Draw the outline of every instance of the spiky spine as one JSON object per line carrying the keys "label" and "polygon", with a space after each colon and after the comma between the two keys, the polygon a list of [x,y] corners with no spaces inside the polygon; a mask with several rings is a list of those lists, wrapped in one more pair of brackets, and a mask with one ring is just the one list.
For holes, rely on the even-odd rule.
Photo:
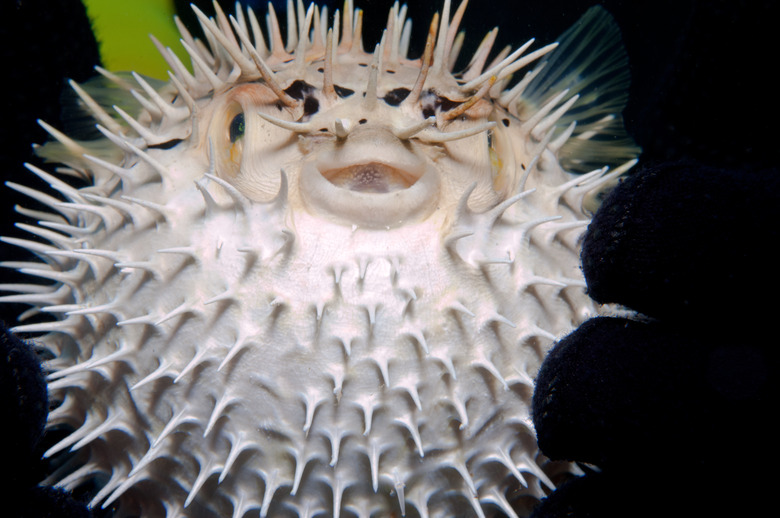
{"label": "spiky spine", "polygon": [[[57,281],[51,289],[16,284],[6,302],[28,302],[61,317],[49,323],[21,324],[16,332],[48,332],[40,340],[51,353],[49,390],[62,404],[51,413],[49,427],[68,425],[76,430],[47,452],[48,457],[68,449],[82,452],[83,467],[52,475],[68,488],[100,473],[107,479],[92,504],[107,506],[121,500],[121,512],[146,516],[243,516],[250,511],[273,516],[412,514],[435,516],[525,512],[522,504],[507,502],[507,490],[539,499],[551,482],[535,446],[528,408],[533,375],[551,341],[597,311],[584,293],[577,260],[577,237],[588,220],[582,201],[614,176],[602,170],[578,178],[560,169],[555,154],[567,137],[551,144],[556,123],[578,99],[561,91],[522,123],[500,108],[522,96],[522,87],[505,92],[493,85],[554,48],[554,44],[523,57],[528,44],[484,68],[494,33],[478,50],[460,82],[449,72],[465,1],[450,22],[450,1],[445,1],[440,24],[435,17],[421,61],[406,58],[405,9],[392,9],[386,34],[372,56],[362,53],[360,14],[347,0],[343,20],[324,33],[319,15],[299,2],[284,43],[272,9],[267,48],[252,11],[229,20],[218,7],[214,21],[196,9],[209,49],[181,30],[195,73],[189,73],[170,50],[160,49],[172,68],[171,83],[159,93],[137,74],[134,78],[147,97],[133,92],[143,108],[137,118],[117,107],[126,129],[79,86],[73,86],[99,122],[109,145],[98,153],[43,124],[64,150],[54,153],[95,184],[78,190],[31,166],[65,201],[18,185],[11,186],[57,211],[38,227],[24,227],[51,244],[5,238],[42,256],[42,264],[20,265],[25,273]],[[250,164],[228,173],[208,121],[216,120],[214,100],[246,82],[262,82],[293,119],[260,114],[271,129],[314,139],[351,143],[364,117],[409,146],[430,147],[445,171],[459,171],[468,160],[460,142],[485,150],[488,131],[503,162],[483,177],[447,179],[428,212],[385,218],[387,214],[328,217],[329,200],[308,211],[302,171],[278,172],[259,187],[241,180]],[[287,90],[296,78],[321,87],[315,116]],[[510,134],[474,111],[486,100],[514,126]],[[409,95],[391,111],[378,99],[401,84]],[[427,112],[433,95],[448,96],[458,107]],[[362,99],[340,99],[336,84],[365,93]],[[289,168],[297,155],[288,153],[271,160]],[[122,87],[125,80],[103,71]]]}

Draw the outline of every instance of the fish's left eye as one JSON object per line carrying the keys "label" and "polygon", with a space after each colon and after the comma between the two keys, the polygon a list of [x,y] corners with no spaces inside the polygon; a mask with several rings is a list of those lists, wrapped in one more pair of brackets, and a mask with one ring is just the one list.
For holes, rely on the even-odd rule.
{"label": "fish's left eye", "polygon": [[220,131],[221,134],[217,140],[219,144],[220,154],[220,171],[228,177],[233,177],[239,173],[243,158],[244,150],[246,143],[246,136],[248,129],[247,125],[248,121],[243,108],[239,103],[233,103],[225,112],[223,122]]}
{"label": "fish's left eye", "polygon": [[231,143],[235,143],[236,141],[244,136],[246,130],[244,114],[242,111],[234,116],[230,123],[229,128],[229,139]]}
{"label": "fish's left eye", "polygon": [[494,181],[498,176],[503,167],[502,164],[501,158],[496,148],[495,137],[493,130],[489,130],[487,134],[487,139],[488,151],[491,165],[493,173]]}
{"label": "fish's left eye", "polygon": [[292,111],[280,108],[278,96],[264,84],[252,82],[239,85],[219,96],[213,108],[203,112],[203,119],[207,121],[208,131],[201,147],[213,165],[216,175],[230,182],[244,194],[256,200],[269,200],[279,191],[281,179],[279,171],[281,166],[293,160],[289,157],[301,155],[296,140],[288,129],[272,124],[263,118],[261,114],[265,113],[290,122],[293,117]]}

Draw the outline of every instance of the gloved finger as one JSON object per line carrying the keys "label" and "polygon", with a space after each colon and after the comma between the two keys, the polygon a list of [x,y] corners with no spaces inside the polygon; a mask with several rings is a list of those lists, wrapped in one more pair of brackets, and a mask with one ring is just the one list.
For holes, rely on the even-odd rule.
{"label": "gloved finger", "polygon": [[678,457],[694,458],[702,467],[710,462],[715,469],[723,469],[724,457],[711,454],[729,443],[747,442],[758,439],[756,430],[769,429],[768,414],[763,406],[769,400],[771,363],[763,348],[749,343],[715,343],[659,323],[647,323],[615,318],[600,317],[588,321],[558,343],[549,353],[537,377],[533,401],[533,417],[540,449],[550,458],[586,462],[605,468],[633,468],[638,464],[675,463]]}
{"label": "gloved finger", "polygon": [[694,318],[704,320],[718,314],[727,318],[719,319],[719,325],[730,323],[750,329],[749,318],[770,316],[774,311],[763,295],[778,286],[777,276],[771,274],[775,260],[773,250],[780,234],[777,222],[780,215],[780,177],[776,170],[756,171],[721,170],[688,161],[657,166],[645,166],[615,188],[591,222],[583,242],[582,265],[591,297],[602,303],[618,303],[653,317],[683,320]]}
{"label": "gloved finger", "polygon": [[36,453],[36,448],[42,436],[48,410],[47,390],[39,360],[30,344],[24,342],[11,333],[0,322],[0,396],[0,414],[6,422],[3,443],[5,448],[4,465],[14,467],[10,482],[25,485],[33,480],[34,470],[39,457]]}

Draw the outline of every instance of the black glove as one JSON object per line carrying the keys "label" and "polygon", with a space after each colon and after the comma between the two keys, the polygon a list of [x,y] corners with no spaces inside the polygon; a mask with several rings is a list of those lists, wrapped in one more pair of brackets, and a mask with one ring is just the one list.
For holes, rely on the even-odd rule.
{"label": "black glove", "polygon": [[533,411],[540,449],[551,458],[582,462],[600,468],[560,487],[537,508],[533,517],[758,516],[771,497],[777,453],[772,415],[777,405],[777,347],[771,340],[778,282],[774,271],[780,211],[780,170],[720,170],[689,162],[643,168],[612,191],[586,232],[581,259],[590,295],[599,302],[625,305],[643,314],[641,321],[606,317],[591,319],[556,345],[542,365],[534,395]]}
{"label": "black glove", "polygon": [[87,518],[91,515],[86,505],[63,490],[38,485],[47,468],[42,460],[42,445],[41,440],[48,410],[48,402],[46,385],[39,360],[31,344],[25,343],[9,332],[4,326],[0,325],[0,404],[0,418],[5,425],[3,444],[5,452],[3,456],[4,483],[0,487],[2,515],[17,518]]}

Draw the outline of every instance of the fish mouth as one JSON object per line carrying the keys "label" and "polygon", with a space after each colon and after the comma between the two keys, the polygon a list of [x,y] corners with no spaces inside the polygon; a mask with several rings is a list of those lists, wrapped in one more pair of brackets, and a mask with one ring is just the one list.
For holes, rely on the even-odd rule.
{"label": "fish mouth", "polygon": [[302,166],[300,180],[301,192],[309,209],[332,220],[352,225],[367,227],[392,227],[424,218],[434,210],[438,201],[440,184],[439,174],[433,163],[405,146],[398,140],[379,132],[373,132],[349,142],[345,145],[322,149],[312,155]]}
{"label": "fish mouth", "polygon": [[336,187],[356,192],[378,194],[383,194],[407,189],[416,183],[421,175],[414,171],[409,171],[376,161],[350,165],[343,167],[327,169],[319,172],[323,177]]}

